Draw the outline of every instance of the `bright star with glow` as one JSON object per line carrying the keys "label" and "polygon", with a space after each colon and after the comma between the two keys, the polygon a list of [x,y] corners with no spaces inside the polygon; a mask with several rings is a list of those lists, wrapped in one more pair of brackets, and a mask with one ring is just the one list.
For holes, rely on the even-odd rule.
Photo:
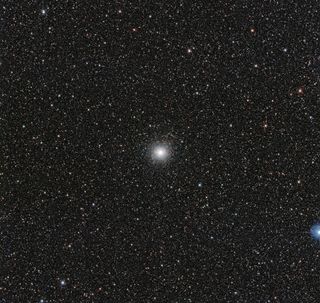
{"label": "bright star with glow", "polygon": [[164,162],[169,159],[170,155],[170,147],[166,144],[157,144],[153,146],[151,150],[151,154],[152,160],[159,162]]}
{"label": "bright star with glow", "polygon": [[310,230],[311,235],[313,239],[320,241],[320,223],[317,223],[313,225]]}
{"label": "bright star with glow", "polygon": [[159,159],[163,159],[166,158],[168,153],[165,147],[159,146],[160,147],[156,147],[154,151],[154,153],[155,157]]}

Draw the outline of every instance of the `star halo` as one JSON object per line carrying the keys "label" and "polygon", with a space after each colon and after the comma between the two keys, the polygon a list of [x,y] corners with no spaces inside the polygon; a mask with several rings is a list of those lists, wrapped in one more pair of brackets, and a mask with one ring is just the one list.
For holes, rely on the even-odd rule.
{"label": "star halo", "polygon": [[311,227],[310,232],[311,235],[314,240],[320,241],[320,223],[317,223],[315,224]]}

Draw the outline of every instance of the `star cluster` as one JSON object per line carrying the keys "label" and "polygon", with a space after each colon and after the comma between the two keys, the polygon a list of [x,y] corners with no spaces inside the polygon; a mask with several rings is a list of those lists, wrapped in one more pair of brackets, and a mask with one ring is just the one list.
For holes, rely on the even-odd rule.
{"label": "star cluster", "polygon": [[98,1],[27,1],[3,1],[0,17],[0,114],[1,136],[0,169],[0,302],[20,303],[83,302],[137,303],[288,302],[310,303],[319,301],[320,252],[317,222],[320,216],[320,108],[320,30],[320,2],[314,1]]}

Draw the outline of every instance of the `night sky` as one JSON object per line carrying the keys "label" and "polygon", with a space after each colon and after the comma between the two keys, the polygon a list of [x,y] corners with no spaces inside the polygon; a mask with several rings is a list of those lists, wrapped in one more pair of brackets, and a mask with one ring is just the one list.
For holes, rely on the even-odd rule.
{"label": "night sky", "polygon": [[152,303],[170,303],[261,302],[308,303],[319,302],[320,282],[320,1],[251,1],[179,1],[3,0],[0,8],[0,303]]}

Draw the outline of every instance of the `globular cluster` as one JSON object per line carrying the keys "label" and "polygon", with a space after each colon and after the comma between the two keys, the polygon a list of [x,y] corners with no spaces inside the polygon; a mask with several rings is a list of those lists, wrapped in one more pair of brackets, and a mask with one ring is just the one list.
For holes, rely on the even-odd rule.
{"label": "globular cluster", "polygon": [[1,138],[0,167],[0,303],[106,302],[115,303],[158,303],[266,302],[312,303],[319,301],[320,245],[319,225],[320,215],[320,49],[320,2],[308,0],[294,1],[221,1],[135,1],[26,0],[2,2],[0,10],[0,113]]}
{"label": "globular cluster", "polygon": [[154,143],[151,147],[147,148],[150,149],[147,151],[151,154],[151,158],[155,164],[156,162],[160,163],[167,163],[168,159],[169,161],[172,155],[172,151],[169,145],[165,143]]}

